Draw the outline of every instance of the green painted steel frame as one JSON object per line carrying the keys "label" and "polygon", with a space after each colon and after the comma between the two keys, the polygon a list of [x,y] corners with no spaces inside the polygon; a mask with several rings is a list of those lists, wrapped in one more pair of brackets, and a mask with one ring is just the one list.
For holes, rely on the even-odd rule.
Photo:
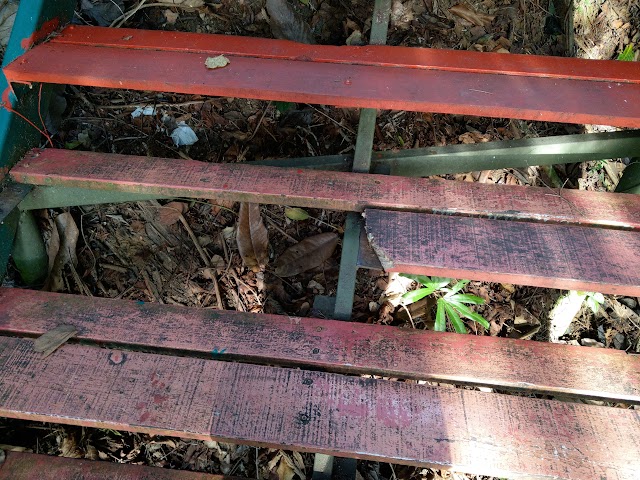
{"label": "green painted steel frame", "polygon": [[[38,108],[46,111],[48,104],[48,88],[43,88],[40,96],[40,89],[20,84],[11,89],[4,75],[0,71],[0,87],[2,91],[2,109],[0,109],[0,185],[2,185],[8,171],[24,154],[28,149],[38,145],[41,134],[26,122],[5,108],[7,104],[38,125]],[[72,18],[76,0],[22,0],[18,9],[8,45],[2,62],[3,66],[14,60],[25,52],[35,43],[42,40],[60,25],[68,22]],[[4,277],[17,225],[18,211],[8,213],[7,218],[0,223],[0,280]],[[4,189],[0,186],[0,205],[5,207],[10,204],[10,194],[12,187],[5,185]],[[20,195],[25,196],[30,189],[22,189]]]}

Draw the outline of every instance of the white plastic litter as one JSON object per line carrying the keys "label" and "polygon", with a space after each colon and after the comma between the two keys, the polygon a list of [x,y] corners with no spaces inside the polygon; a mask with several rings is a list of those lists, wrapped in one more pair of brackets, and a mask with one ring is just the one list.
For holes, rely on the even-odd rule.
{"label": "white plastic litter", "polygon": [[137,107],[131,114],[132,118],[137,118],[143,115],[146,116],[150,116],[155,115],[156,112],[154,107],[150,106],[148,106],[143,108],[141,107]]}
{"label": "white plastic litter", "polygon": [[171,138],[172,138],[176,146],[185,146],[192,145],[198,141],[198,138],[194,131],[183,121],[182,121],[177,124],[177,126],[171,134]]}

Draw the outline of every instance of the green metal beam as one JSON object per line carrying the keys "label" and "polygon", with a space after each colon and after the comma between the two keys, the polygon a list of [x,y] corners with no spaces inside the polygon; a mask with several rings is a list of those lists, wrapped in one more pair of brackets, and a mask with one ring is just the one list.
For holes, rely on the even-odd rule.
{"label": "green metal beam", "polygon": [[[3,103],[0,112],[0,183],[10,169],[24,154],[28,149],[38,145],[41,138],[40,133],[21,118],[9,111],[7,107],[11,107],[43,129],[37,111],[46,112],[48,108],[49,88],[43,88],[41,95],[38,87],[31,88],[25,85],[14,85],[12,92],[4,75],[0,71],[0,88],[2,92],[11,92],[8,96],[11,106]],[[43,35],[38,34],[45,25],[52,27],[66,23],[71,19],[76,5],[76,0],[22,0],[18,9],[9,41],[3,58],[2,67],[13,61],[31,47],[32,40],[42,40]],[[19,217],[19,211],[15,208],[0,225],[0,280],[4,277]]]}
{"label": "green metal beam", "polygon": [[151,194],[143,194],[113,191],[103,190],[98,190],[70,187],[40,186],[33,189],[18,206],[20,210],[24,211],[48,208],[58,208],[74,206],[89,205],[111,203],[123,203],[127,202],[164,199],[169,197],[161,197]]}
{"label": "green metal beam", "polygon": [[0,192],[0,282],[4,275],[12,248],[18,224],[19,216],[19,212],[17,206],[27,193],[31,190],[30,186],[12,183],[7,183]]}
{"label": "green metal beam", "polygon": [[[337,291],[333,318],[341,320],[349,320],[352,314],[356,284],[357,268],[360,244],[360,234],[362,227],[362,218],[358,213],[350,212],[347,217],[343,241]],[[362,109],[360,113],[359,125],[353,164],[353,172],[368,173],[371,169],[371,161],[377,114],[376,109]],[[391,0],[376,0],[373,14],[370,41],[373,44],[385,44],[386,40],[391,8]]]}
{"label": "green metal beam", "polygon": [[[623,131],[487,142],[478,144],[464,144],[397,151],[373,152],[370,160],[372,173],[417,177],[506,168],[521,168],[568,163],[577,163],[596,160],[637,156],[640,149],[640,130]],[[356,146],[356,150],[361,156],[354,160],[348,155],[337,155],[251,162],[255,165],[262,165],[342,171],[366,171],[369,158],[365,148]],[[359,128],[357,142],[364,146],[372,142],[373,130]],[[360,126],[372,125],[370,118],[375,112],[371,110],[364,109],[361,114]]]}
{"label": "green metal beam", "polygon": [[391,175],[404,176],[425,176],[507,168],[523,168],[534,166],[584,162],[594,160],[636,156],[640,150],[640,130],[611,132],[489,142],[477,144],[466,144],[408,150],[397,152],[375,152],[372,160],[374,173],[378,168],[389,168]]}
{"label": "green metal beam", "polygon": [[[334,302],[325,296],[325,304],[333,306],[333,319],[350,320],[352,313],[359,253],[360,232],[363,227],[361,216],[351,211],[347,216],[341,256],[337,293]],[[352,171],[362,173],[370,171],[371,163],[371,158],[377,111],[373,109],[361,109]],[[334,480],[355,479],[357,463],[356,459],[335,458],[322,454],[316,454],[316,465],[331,465],[331,468],[320,469],[317,474],[314,470],[313,480],[322,480],[329,471]],[[382,44],[386,43],[391,7],[391,0],[376,0],[373,13],[370,40],[370,44]]]}

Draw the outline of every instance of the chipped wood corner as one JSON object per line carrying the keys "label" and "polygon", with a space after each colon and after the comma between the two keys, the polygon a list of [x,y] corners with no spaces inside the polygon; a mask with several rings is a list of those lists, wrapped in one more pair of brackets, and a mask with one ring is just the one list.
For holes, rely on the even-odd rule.
{"label": "chipped wood corner", "polygon": [[392,260],[381,246],[377,244],[374,236],[374,232],[370,230],[367,220],[366,214],[368,210],[362,213],[362,215],[365,221],[365,231],[368,242],[374,252],[378,258],[385,272],[393,271],[394,264]]}

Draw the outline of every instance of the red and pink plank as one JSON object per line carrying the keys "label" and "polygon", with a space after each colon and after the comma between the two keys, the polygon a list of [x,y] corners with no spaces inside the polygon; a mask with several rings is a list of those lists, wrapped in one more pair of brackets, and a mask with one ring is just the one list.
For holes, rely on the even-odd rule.
{"label": "red and pink plank", "polygon": [[191,308],[109,299],[91,298],[26,290],[2,288],[0,292],[0,335],[36,337],[65,323],[77,327],[79,340],[134,349],[159,349],[163,351],[209,358],[311,368],[351,374],[366,374],[480,386],[640,403],[640,357],[609,349],[592,349],[537,342],[481,336],[464,335],[308,318]]}
{"label": "red and pink plank", "polygon": [[[420,48],[371,46],[367,47],[337,47],[299,44],[287,41],[173,32],[163,32],[71,26],[49,41],[35,47],[4,68],[8,82],[36,82],[144,90],[334,105],[348,107],[407,110],[573,123],[604,124],[625,127],[640,127],[640,105],[632,99],[640,97],[640,75],[632,62],[599,61],[522,55],[511,55],[458,51],[442,51]],[[210,70],[205,67],[206,57],[224,54],[231,61],[227,67]]]}

